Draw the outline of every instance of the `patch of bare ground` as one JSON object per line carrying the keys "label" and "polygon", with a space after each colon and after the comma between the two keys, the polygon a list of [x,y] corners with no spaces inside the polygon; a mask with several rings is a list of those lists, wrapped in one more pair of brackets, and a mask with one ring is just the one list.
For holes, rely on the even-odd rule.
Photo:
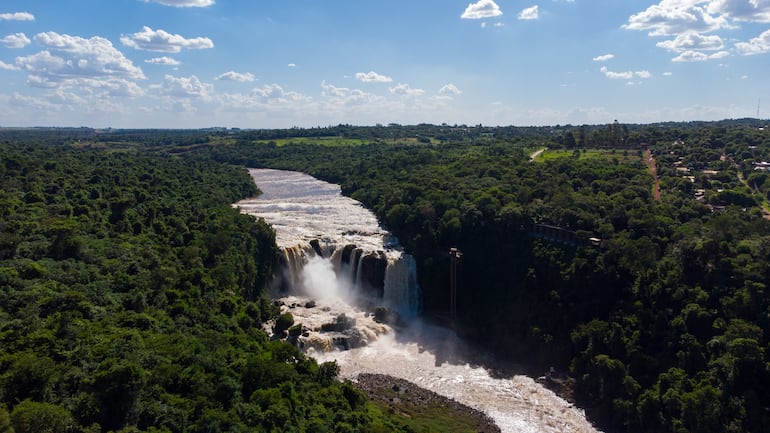
{"label": "patch of bare ground", "polygon": [[656,163],[654,158],[650,150],[645,150],[643,156],[645,163],[647,166],[650,173],[653,177],[654,181],[653,196],[654,200],[659,200],[661,195],[660,188],[660,181],[657,172]]}
{"label": "patch of bare ground", "polygon": [[420,387],[408,381],[383,374],[361,374],[357,375],[356,381],[352,383],[359,389],[366,394],[369,399],[382,407],[386,407],[388,411],[411,421],[417,421],[420,417],[427,418],[435,418],[433,414],[439,412],[444,416],[459,420],[453,424],[458,428],[450,431],[463,432],[501,433],[500,429],[488,415],[456,401]]}

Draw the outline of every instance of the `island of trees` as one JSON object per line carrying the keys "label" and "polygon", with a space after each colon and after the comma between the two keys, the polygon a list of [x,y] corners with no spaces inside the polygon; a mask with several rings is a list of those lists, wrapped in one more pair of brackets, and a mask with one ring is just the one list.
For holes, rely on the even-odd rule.
{"label": "island of trees", "polygon": [[621,124],[522,128],[457,125],[377,125],[278,130],[193,130],[2,129],[0,142],[0,431],[101,431],[409,431],[415,427],[368,401],[350,384],[336,380],[336,364],[317,365],[292,346],[268,339],[261,327],[278,313],[265,296],[278,256],[272,228],[231,208],[229,204],[258,192],[243,167],[265,167],[298,170],[341,185],[344,193],[365,203],[417,259],[425,318],[444,320],[449,310],[449,248],[458,247],[463,254],[458,273],[456,330],[502,358],[568,372],[576,400],[599,428],[612,432],[761,432],[770,424],[769,360],[770,285],[770,127],[754,118],[729,121],[632,125]]}

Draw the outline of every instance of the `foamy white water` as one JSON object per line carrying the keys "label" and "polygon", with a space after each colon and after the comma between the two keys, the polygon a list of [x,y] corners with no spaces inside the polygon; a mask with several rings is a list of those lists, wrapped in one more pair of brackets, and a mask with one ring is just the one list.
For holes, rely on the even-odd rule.
{"label": "foamy white water", "polygon": [[[386,251],[388,262],[383,303],[414,303],[410,288],[414,279],[412,258],[402,260],[397,245],[379,225],[375,216],[358,202],[341,195],[339,187],[300,173],[274,170],[249,170],[264,195],[235,204],[244,212],[262,217],[276,229],[278,245],[290,254],[293,277],[303,288],[303,296],[283,297],[284,309],[291,312],[296,323],[302,323],[304,332],[297,341],[310,355],[322,362],[336,360],[341,367],[341,377],[353,379],[360,373],[379,373],[398,377],[487,413],[504,432],[558,433],[565,432],[598,432],[586,419],[583,412],[526,375],[493,373],[481,366],[495,363],[471,362],[483,358],[462,343],[452,331],[415,320],[406,328],[397,330],[375,321],[370,313],[348,304],[345,300],[355,284],[354,271],[340,264],[340,250],[347,245],[354,245],[366,251]],[[354,326],[344,332],[332,331],[322,332],[321,327],[338,319],[342,313]],[[320,258],[308,244],[315,239],[325,251]],[[340,351],[340,340],[353,349]],[[308,255],[298,261],[294,255],[299,253]],[[311,295],[315,304],[308,304]]]}
{"label": "foamy white water", "polygon": [[355,200],[342,195],[339,186],[318,180],[308,175],[296,172],[267,169],[251,169],[250,173],[263,194],[255,199],[246,199],[236,204],[243,212],[262,217],[275,228],[277,246],[284,248],[293,247],[316,239],[322,241],[332,241],[338,245],[353,244],[375,250],[384,248],[388,233],[381,228],[375,215]]}

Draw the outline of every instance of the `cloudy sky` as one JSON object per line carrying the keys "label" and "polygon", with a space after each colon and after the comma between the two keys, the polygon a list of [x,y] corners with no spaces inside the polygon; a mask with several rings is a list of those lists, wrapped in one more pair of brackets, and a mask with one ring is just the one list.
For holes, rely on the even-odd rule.
{"label": "cloudy sky", "polygon": [[770,0],[380,0],[257,0],[3,0],[0,4],[0,126],[57,126],[193,128],[214,126],[256,128],[325,126],[338,124],[435,123],[500,125],[536,125],[620,122],[639,123],[672,120],[712,120],[743,117],[770,116]]}

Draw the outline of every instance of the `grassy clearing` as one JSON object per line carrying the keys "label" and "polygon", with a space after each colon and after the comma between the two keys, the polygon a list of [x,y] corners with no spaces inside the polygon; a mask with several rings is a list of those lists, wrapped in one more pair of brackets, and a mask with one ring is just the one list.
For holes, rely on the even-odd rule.
{"label": "grassy clearing", "polygon": [[611,161],[616,158],[619,162],[625,162],[639,159],[638,152],[626,149],[577,149],[573,150],[559,149],[549,149],[539,155],[535,160],[537,162],[544,162],[562,158],[568,158],[591,159]]}
{"label": "grassy clearing", "polygon": [[288,138],[269,140],[261,140],[256,143],[265,144],[272,142],[279,146],[279,147],[292,144],[311,144],[334,147],[351,146],[360,146],[368,143],[372,140],[357,139],[355,138],[335,137],[292,137]]}

